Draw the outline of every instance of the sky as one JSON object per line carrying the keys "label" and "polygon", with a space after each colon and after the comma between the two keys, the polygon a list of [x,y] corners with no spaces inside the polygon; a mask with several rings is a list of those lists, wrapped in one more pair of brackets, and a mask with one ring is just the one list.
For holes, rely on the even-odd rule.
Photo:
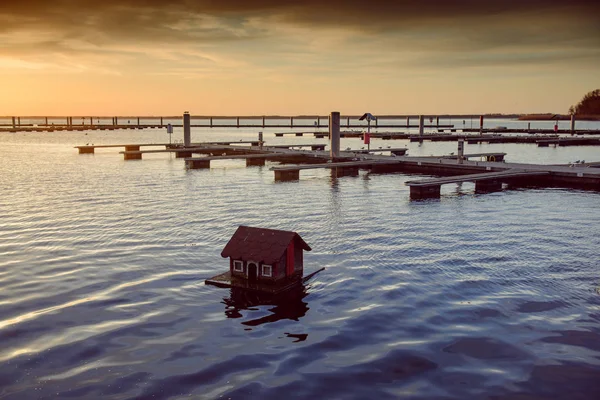
{"label": "sky", "polygon": [[600,0],[421,0],[417,1],[299,0],[0,0],[0,115],[180,115],[184,110],[196,115],[325,115],[334,110],[346,114],[440,114],[565,112],[588,92],[600,87]]}

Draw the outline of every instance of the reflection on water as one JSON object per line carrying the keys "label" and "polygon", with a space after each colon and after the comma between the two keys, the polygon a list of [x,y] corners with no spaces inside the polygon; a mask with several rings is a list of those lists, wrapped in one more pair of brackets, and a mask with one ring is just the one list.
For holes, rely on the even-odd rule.
{"label": "reflection on water", "polygon": [[231,288],[229,297],[223,299],[223,303],[226,305],[225,314],[228,318],[243,318],[242,310],[255,310],[261,306],[269,306],[264,308],[271,314],[255,319],[242,321],[242,325],[253,326],[275,322],[283,319],[287,319],[297,321],[306,314],[309,309],[308,304],[302,300],[307,296],[306,287],[303,285],[299,285],[291,289],[278,294],[263,293],[255,291],[250,291],[237,288]]}
{"label": "reflection on water", "polygon": [[[413,399],[600,399],[600,193],[531,187],[476,195],[473,184],[443,187],[441,199],[411,202],[405,182],[416,178],[402,173],[377,174],[360,171],[358,177],[332,177],[330,171],[303,170],[299,181],[275,184],[270,166],[246,168],[243,160],[220,161],[207,170],[186,171],[183,160],[157,153],[137,162],[125,162],[115,149],[98,150],[95,155],[81,156],[70,146],[86,143],[166,142],[165,131],[74,133],[0,135],[0,399],[154,399],[207,398],[280,399],[284,398]],[[204,280],[223,271],[221,251],[239,224],[297,231],[314,249],[304,257],[309,270],[328,268],[298,290],[274,297],[206,286]],[[581,159],[598,160],[596,148],[541,148],[523,145],[471,145],[472,152],[504,151],[512,161],[537,161],[556,164]],[[256,139],[256,131],[194,130],[193,140]],[[403,143],[413,155],[455,152],[456,143]],[[274,138],[268,127],[264,137],[276,145],[291,141],[315,142],[315,138]],[[342,147],[361,148],[359,139],[343,139]]]}

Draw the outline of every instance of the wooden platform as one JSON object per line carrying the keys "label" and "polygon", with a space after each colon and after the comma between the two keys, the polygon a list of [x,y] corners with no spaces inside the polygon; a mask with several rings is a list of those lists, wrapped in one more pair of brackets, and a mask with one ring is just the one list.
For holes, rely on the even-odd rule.
{"label": "wooden platform", "polygon": [[405,184],[410,187],[410,199],[439,198],[441,185],[451,183],[476,182],[475,192],[489,192],[502,189],[502,182],[513,179],[526,177],[528,178],[550,174],[548,171],[528,171],[516,169],[510,169],[506,171],[471,174],[463,175],[406,182]]}
{"label": "wooden platform", "polygon": [[[156,144],[148,143],[143,144],[122,144],[100,145],[90,145],[74,146],[79,150],[79,154],[93,154],[96,148],[118,148],[123,147],[127,151],[140,151],[140,147],[161,147],[163,146],[167,149],[171,148],[174,149],[179,149],[184,147],[181,145],[169,143],[160,143]],[[257,141],[224,141],[220,142],[212,142],[194,143],[189,146],[192,147],[198,147],[214,145],[250,144],[252,146],[256,146],[260,143]]]}
{"label": "wooden platform", "polygon": [[276,284],[268,284],[260,282],[250,282],[246,279],[241,279],[231,275],[231,271],[228,271],[205,280],[205,284],[211,285],[223,288],[235,288],[264,293],[273,294],[279,294],[285,292],[305,283],[314,276],[326,268],[322,268],[306,276],[301,278],[285,279]]}
{"label": "wooden platform", "polygon": [[[475,153],[463,154],[463,159],[478,158],[485,158],[486,161],[503,161],[507,153],[501,152],[490,152],[488,153]],[[437,156],[439,158],[458,159],[458,155],[454,154],[449,155]]]}

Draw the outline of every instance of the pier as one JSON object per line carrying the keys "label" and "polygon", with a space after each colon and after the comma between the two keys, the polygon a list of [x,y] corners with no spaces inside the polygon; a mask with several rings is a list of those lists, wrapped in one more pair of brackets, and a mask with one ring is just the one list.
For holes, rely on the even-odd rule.
{"label": "pier", "polygon": [[[332,177],[357,176],[362,168],[372,173],[388,173],[399,172],[435,175],[445,177],[405,182],[410,188],[410,199],[440,198],[440,187],[445,184],[474,182],[476,192],[488,192],[502,189],[502,184],[573,187],[596,190],[600,190],[600,162],[586,164],[582,162],[575,165],[547,165],[505,162],[506,153],[500,152],[464,154],[464,142],[472,140],[494,140],[496,136],[482,136],[474,137],[448,134],[415,136],[422,140],[435,137],[458,141],[458,154],[423,157],[406,156],[406,148],[350,149],[340,151],[341,123],[340,113],[332,113],[329,119],[331,123],[328,134],[330,150],[325,152],[325,144],[291,144],[266,146],[261,132],[257,141],[234,141],[190,143],[191,116],[184,113],[184,141],[188,145],[156,144],[142,144],[77,146],[80,154],[93,153],[96,147],[123,147],[124,160],[141,160],[144,153],[175,153],[176,158],[184,159],[187,169],[209,169],[212,161],[243,159],[247,166],[264,166],[268,160],[290,165],[271,166],[276,182],[296,181],[300,179],[300,171],[311,169],[329,169]],[[574,141],[580,143],[598,139],[578,138],[556,138],[545,141],[555,143]],[[164,149],[141,150],[147,146],[164,146]],[[536,137],[526,137],[530,139],[541,140]],[[201,153],[201,158],[192,156]],[[477,157],[484,160],[470,160]]]}

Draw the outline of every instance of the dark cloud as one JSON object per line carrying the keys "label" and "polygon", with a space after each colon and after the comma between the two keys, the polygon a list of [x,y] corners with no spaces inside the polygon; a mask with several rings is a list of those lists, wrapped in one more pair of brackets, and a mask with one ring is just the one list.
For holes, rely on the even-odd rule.
{"label": "dark cloud", "polygon": [[[12,45],[5,39],[16,33],[34,32],[28,43],[44,50],[43,43],[51,43],[46,49],[74,51],[73,40],[100,47],[123,43],[147,43],[159,45],[180,44],[203,44],[214,45],[235,41],[245,41],[271,37],[275,25],[289,25],[309,27],[316,32],[330,28],[345,29],[357,36],[366,35],[370,41],[377,41],[378,36],[385,37],[392,47],[394,38],[408,48],[422,48],[434,51],[486,51],[509,46],[536,51],[540,49],[590,49],[597,55],[596,49],[600,48],[600,1],[580,0],[409,0],[384,1],[380,0],[298,0],[64,0],[0,0],[0,52]],[[257,19],[264,25],[247,23]]]}

